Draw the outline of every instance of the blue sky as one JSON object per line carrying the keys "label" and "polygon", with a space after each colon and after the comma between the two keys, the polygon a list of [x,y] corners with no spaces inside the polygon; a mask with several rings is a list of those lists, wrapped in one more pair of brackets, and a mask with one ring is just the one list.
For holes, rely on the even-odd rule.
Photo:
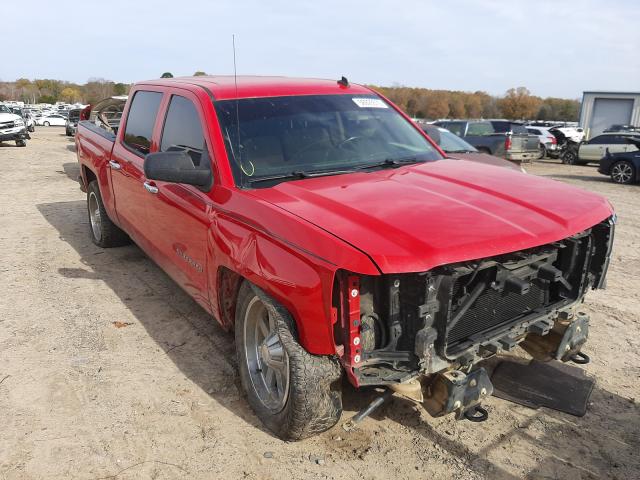
{"label": "blue sky", "polygon": [[225,74],[232,73],[231,34],[236,33],[238,73],[339,78],[344,73],[352,82],[472,91],[481,90],[500,95],[509,87],[526,86],[536,95],[579,98],[583,90],[640,90],[640,0],[503,1],[499,0],[380,1],[228,0],[100,0],[67,1],[33,0],[26,2],[3,0],[1,38],[10,39],[11,48],[4,47],[0,67],[0,80],[14,80],[20,77],[61,79],[85,83],[91,76],[126,82],[158,77],[164,70],[187,76],[197,70]]}

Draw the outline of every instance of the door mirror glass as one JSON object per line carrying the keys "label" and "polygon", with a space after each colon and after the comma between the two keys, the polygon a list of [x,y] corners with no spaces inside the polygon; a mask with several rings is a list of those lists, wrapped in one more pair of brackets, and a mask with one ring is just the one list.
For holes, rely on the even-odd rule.
{"label": "door mirror glass", "polygon": [[192,185],[203,188],[211,187],[212,179],[211,169],[195,166],[191,157],[185,150],[180,151],[171,151],[151,153],[145,157],[144,166],[144,172],[147,179],[152,180],[156,180],[174,183],[180,183]]}

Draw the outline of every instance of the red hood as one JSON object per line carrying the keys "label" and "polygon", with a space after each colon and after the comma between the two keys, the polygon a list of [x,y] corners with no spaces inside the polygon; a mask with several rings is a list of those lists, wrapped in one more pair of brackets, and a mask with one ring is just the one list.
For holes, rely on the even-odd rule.
{"label": "red hood", "polygon": [[481,152],[471,152],[467,153],[454,153],[448,154],[450,158],[472,161],[485,164],[504,167],[521,172],[522,170],[520,166],[505,159]]}
{"label": "red hood", "polygon": [[253,190],[253,194],[316,225],[366,253],[383,273],[395,273],[425,271],[439,265],[492,256],[557,241],[588,228],[611,215],[611,207],[603,197],[562,183],[497,167],[460,160],[444,160],[398,168],[285,182],[271,188]]}

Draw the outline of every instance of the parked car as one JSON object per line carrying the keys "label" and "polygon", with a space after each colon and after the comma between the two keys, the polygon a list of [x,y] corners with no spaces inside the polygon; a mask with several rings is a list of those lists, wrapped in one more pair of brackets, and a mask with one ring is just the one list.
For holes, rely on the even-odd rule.
{"label": "parked car", "polygon": [[7,141],[15,141],[16,146],[22,147],[26,147],[26,140],[30,138],[27,128],[23,119],[14,113],[5,105],[0,105],[0,142]]}
{"label": "parked car", "polygon": [[20,116],[23,120],[29,132],[35,132],[35,121],[29,111],[23,108],[19,107],[9,107],[12,113]]}
{"label": "parked car", "polygon": [[624,125],[618,124],[614,124],[604,130],[604,133],[619,132],[630,132],[639,133],[640,135],[640,127],[626,124]]}
{"label": "parked car", "polygon": [[47,115],[43,115],[37,122],[38,125],[47,126],[64,126],[66,123],[66,119],[62,115],[56,114],[51,114]]}
{"label": "parked car", "polygon": [[447,129],[462,138],[482,152],[518,162],[531,161],[539,156],[539,141],[537,137],[529,134],[522,123],[500,120],[447,120],[433,123]]}
{"label": "parked car", "polygon": [[615,217],[607,199],[564,183],[472,162],[446,160],[432,140],[397,107],[367,87],[340,81],[263,77],[222,77],[178,78],[137,83],[132,88],[116,133],[87,120],[80,121],[75,139],[83,189],[87,196],[89,235],[98,247],[115,247],[132,239],[225,328],[235,332],[240,382],[257,417],[281,439],[296,440],[325,431],[338,422],[342,411],[342,375],[355,387],[382,386],[421,398],[427,411],[435,417],[455,412],[460,418],[487,419],[480,405],[494,390],[482,361],[520,345],[538,359],[584,359],[581,349],[587,338],[588,314],[573,313],[589,289],[603,287],[611,249]]}
{"label": "parked car", "polygon": [[614,133],[603,133],[585,142],[581,142],[564,154],[563,158],[563,163],[570,164],[586,164],[592,162],[598,162],[605,154],[607,150],[614,153],[633,151],[637,150],[636,145],[627,141],[628,138],[640,138],[640,134],[631,132],[618,132]]}
{"label": "parked car", "polygon": [[529,134],[536,135],[539,140],[539,146],[540,152],[539,159],[542,159],[548,156],[552,158],[557,158],[558,152],[558,143],[556,137],[550,132],[548,128],[527,126],[526,129]]}
{"label": "parked car", "polygon": [[559,132],[565,137],[569,139],[574,142],[579,143],[584,140],[584,132],[582,128],[578,127],[571,127],[555,126],[548,130],[553,134],[555,132]]}
{"label": "parked car", "polygon": [[419,124],[422,129],[444,152],[453,158],[467,160],[490,165],[503,167],[520,171],[526,173],[523,167],[507,160],[481,152],[461,138],[444,128],[429,124]]}
{"label": "parked car", "polygon": [[632,137],[630,136],[625,138],[628,143],[635,148],[620,152],[612,152],[607,148],[605,156],[601,159],[598,170],[601,174],[610,176],[615,183],[625,184],[629,184],[640,181],[640,137]]}
{"label": "parked car", "polygon": [[71,136],[75,135],[77,127],[78,121],[79,123],[81,109],[74,109],[69,111],[68,117],[65,123],[65,131],[67,136]]}

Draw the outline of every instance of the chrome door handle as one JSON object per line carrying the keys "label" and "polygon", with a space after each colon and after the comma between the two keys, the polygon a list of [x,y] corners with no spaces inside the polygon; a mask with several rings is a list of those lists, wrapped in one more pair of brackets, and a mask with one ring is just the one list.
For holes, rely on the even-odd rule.
{"label": "chrome door handle", "polygon": [[123,167],[120,164],[114,161],[110,160],[109,163],[110,167],[115,170],[119,170]]}
{"label": "chrome door handle", "polygon": [[158,187],[148,182],[144,182],[144,188],[149,192],[153,194],[157,194],[159,190]]}

